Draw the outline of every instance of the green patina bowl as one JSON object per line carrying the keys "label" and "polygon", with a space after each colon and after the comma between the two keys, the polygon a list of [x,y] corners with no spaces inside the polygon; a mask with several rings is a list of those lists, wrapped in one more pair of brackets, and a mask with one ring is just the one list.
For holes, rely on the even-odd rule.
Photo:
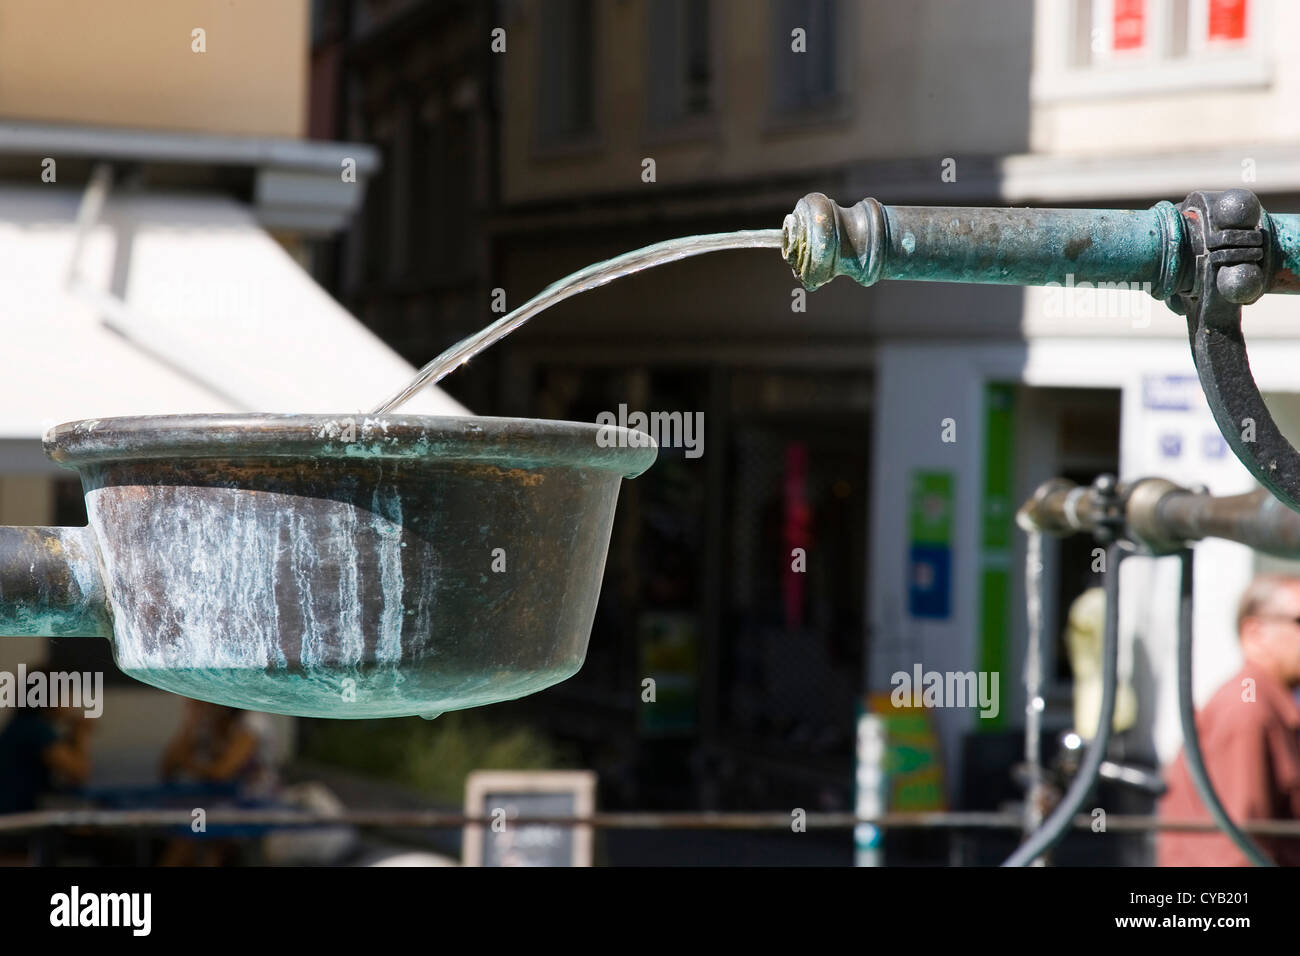
{"label": "green patina bowl", "polygon": [[526,696],[573,675],[585,659],[621,479],[638,475],[653,463],[657,450],[624,428],[567,422],[471,417],[218,415],[104,419],[59,425],[44,438],[50,458],[81,473],[89,528],[0,528],[0,633],[109,636],[119,668],[145,683],[186,696],[255,710],[314,717],[371,718],[438,713]]}

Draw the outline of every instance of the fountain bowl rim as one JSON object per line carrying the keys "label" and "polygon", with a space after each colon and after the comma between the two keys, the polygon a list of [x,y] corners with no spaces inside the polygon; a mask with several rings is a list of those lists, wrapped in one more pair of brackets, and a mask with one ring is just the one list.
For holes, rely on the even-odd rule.
{"label": "fountain bowl rim", "polygon": [[400,460],[430,464],[481,462],[523,468],[556,466],[612,470],[630,478],[643,473],[657,458],[657,446],[649,435],[616,425],[528,418],[420,415],[226,413],[111,417],[67,422],[47,429],[43,441],[45,452],[55,462],[68,468],[152,460],[207,459],[343,459],[358,463],[368,460]]}

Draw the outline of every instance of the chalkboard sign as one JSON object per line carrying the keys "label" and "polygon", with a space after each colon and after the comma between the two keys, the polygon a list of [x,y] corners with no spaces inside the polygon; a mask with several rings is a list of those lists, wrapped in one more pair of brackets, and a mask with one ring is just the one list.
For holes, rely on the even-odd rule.
{"label": "chalkboard sign", "polygon": [[589,826],[514,824],[515,819],[542,817],[585,817],[594,812],[596,775],[589,771],[475,771],[469,775],[466,785],[466,815],[487,818],[487,825],[467,825],[464,832],[463,863],[468,866],[592,866],[592,832]]}

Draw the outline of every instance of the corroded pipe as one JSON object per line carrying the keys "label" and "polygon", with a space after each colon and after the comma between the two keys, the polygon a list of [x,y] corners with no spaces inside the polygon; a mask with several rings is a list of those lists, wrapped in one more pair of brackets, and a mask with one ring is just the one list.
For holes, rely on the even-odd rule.
{"label": "corroded pipe", "polygon": [[1060,478],[1043,483],[1019,511],[1016,518],[1021,527],[1056,535],[1111,532],[1137,542],[1155,554],[1175,554],[1189,543],[1212,537],[1237,542],[1258,551],[1285,558],[1300,558],[1300,516],[1261,488],[1239,495],[1217,496],[1185,488],[1163,479],[1147,478],[1119,484],[1112,490],[1090,486],[1079,486]]}
{"label": "corroded pipe", "polygon": [[[1191,290],[1195,281],[1185,221],[1177,206],[1164,200],[1147,210],[893,206],[868,198],[846,209],[819,192],[803,197],[783,224],[783,255],[805,287],[815,289],[841,274],[865,286],[886,279],[1026,285],[1073,282],[1111,283],[1144,290],[1162,301]],[[1272,270],[1265,292],[1300,294],[1300,215],[1263,214]]]}
{"label": "corroded pipe", "polygon": [[111,637],[112,629],[102,577],[99,570],[93,539],[89,528],[45,527],[0,527],[0,636],[88,636]]}
{"label": "corroded pipe", "polygon": [[1286,558],[1300,558],[1300,517],[1262,488],[1248,493],[1218,498],[1183,491],[1169,494],[1159,504],[1159,522],[1171,538],[1192,541],[1215,537],[1245,544],[1259,551]]}

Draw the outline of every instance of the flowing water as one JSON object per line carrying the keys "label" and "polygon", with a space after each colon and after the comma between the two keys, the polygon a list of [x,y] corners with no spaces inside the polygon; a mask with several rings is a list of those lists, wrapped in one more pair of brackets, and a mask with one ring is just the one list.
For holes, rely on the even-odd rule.
{"label": "flowing water", "polygon": [[421,369],[409,384],[374,409],[372,414],[388,413],[399,407],[426,386],[435,384],[478,354],[520,327],[536,314],[569,297],[601,286],[620,278],[658,265],[709,252],[748,248],[780,248],[782,244],[782,229],[771,229],[700,235],[660,242],[584,268],[554,283],[513,311],[446,350]]}
{"label": "flowing water", "polygon": [[[1028,632],[1024,674],[1026,693],[1025,757],[1029,778],[1024,807],[1024,833],[1027,837],[1042,825],[1045,799],[1045,785],[1040,748],[1041,727],[1044,702],[1042,695],[1043,676],[1042,643],[1042,592],[1044,567],[1042,557],[1043,533],[1035,530],[1028,534],[1025,570],[1026,603]],[[1045,858],[1040,856],[1033,862],[1033,866],[1045,866]]]}

